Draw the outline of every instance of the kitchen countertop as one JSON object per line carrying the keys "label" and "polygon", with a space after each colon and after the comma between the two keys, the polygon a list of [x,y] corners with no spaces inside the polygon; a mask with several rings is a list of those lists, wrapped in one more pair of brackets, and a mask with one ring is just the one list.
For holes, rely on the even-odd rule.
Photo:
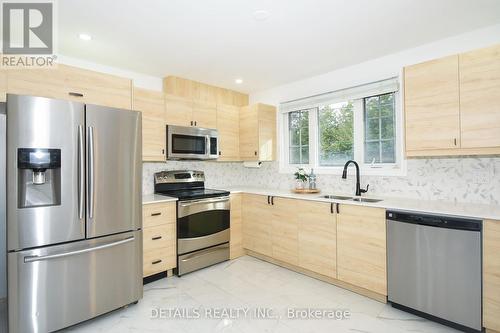
{"label": "kitchen countertop", "polygon": [[142,204],[162,203],[163,202],[174,202],[178,200],[177,198],[158,194],[150,194],[146,195],[143,195],[142,200]]}
{"label": "kitchen countertop", "polygon": [[368,198],[384,199],[382,201],[373,203],[363,202],[355,202],[347,200],[329,199],[321,197],[324,195],[341,195],[352,196],[352,194],[338,193],[333,193],[326,191],[316,194],[298,194],[294,193],[290,190],[283,190],[249,187],[236,187],[224,188],[232,193],[246,193],[287,198],[327,202],[383,208],[390,210],[398,210],[445,215],[449,215],[472,218],[500,220],[500,205],[490,205],[470,203],[458,203],[435,200],[427,200],[409,199],[375,196],[362,196]]}

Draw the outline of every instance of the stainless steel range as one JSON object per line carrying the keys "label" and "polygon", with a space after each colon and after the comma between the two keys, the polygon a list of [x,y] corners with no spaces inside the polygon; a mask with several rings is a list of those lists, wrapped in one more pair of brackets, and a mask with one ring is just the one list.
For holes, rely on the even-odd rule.
{"label": "stainless steel range", "polygon": [[178,198],[177,209],[177,275],[182,275],[229,259],[230,221],[230,208],[229,191],[206,189],[204,185],[205,177],[203,171],[165,171],[154,174],[155,192]]}

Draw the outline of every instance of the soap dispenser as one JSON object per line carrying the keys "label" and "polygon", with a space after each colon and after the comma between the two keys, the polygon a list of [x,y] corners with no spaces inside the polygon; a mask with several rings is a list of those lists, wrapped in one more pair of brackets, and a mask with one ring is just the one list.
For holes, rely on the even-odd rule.
{"label": "soap dispenser", "polygon": [[311,169],[311,172],[308,178],[309,178],[309,189],[312,190],[316,190],[316,175],[314,173],[313,169]]}

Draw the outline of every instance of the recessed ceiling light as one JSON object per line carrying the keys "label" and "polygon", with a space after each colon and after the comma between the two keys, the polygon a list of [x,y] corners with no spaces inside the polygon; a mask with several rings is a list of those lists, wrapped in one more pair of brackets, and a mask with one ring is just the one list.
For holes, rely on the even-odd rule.
{"label": "recessed ceiling light", "polygon": [[255,10],[253,14],[254,19],[257,21],[264,21],[268,19],[270,15],[270,12],[266,10]]}
{"label": "recessed ceiling light", "polygon": [[79,35],[80,40],[81,39],[87,41],[91,40],[92,38],[89,34],[81,33]]}
{"label": "recessed ceiling light", "polygon": [[243,83],[243,79],[239,78],[237,78],[236,80],[235,78],[235,83],[238,84],[242,84]]}

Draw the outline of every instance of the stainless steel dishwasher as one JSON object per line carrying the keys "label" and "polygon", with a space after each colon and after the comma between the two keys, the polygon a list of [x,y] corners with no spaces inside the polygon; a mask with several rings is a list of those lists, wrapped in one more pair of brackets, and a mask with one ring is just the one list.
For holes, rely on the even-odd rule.
{"label": "stainless steel dishwasher", "polygon": [[388,299],[393,306],[465,331],[480,331],[482,327],[482,309],[481,236],[482,222],[478,220],[399,211],[387,211]]}

